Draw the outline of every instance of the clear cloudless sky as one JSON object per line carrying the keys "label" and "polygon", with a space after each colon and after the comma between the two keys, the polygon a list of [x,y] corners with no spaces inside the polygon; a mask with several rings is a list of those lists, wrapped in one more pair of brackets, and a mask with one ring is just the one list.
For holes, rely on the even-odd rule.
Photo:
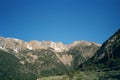
{"label": "clear cloudless sky", "polygon": [[25,41],[36,40],[43,41],[43,40],[59,42],[60,41],[66,44],[68,44],[74,41],[79,40],[84,40],[92,42],[100,43],[101,44],[117,31],[120,27],[120,0],[0,0],[0,36],[7,37],[11,37],[21,39]]}

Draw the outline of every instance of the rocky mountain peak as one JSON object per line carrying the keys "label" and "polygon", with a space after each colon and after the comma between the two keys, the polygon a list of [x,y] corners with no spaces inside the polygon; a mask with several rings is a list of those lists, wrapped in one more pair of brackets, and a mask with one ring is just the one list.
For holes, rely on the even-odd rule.
{"label": "rocky mountain peak", "polygon": [[93,42],[90,42],[82,40],[80,41],[75,41],[69,45],[71,47],[79,45],[80,46],[91,46],[93,44],[98,46],[102,46],[101,45]]}

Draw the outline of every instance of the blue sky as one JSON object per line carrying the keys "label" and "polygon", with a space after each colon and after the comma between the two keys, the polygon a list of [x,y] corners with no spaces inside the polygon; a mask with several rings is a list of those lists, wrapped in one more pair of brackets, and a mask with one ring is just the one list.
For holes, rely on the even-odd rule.
{"label": "blue sky", "polygon": [[60,41],[66,44],[70,43],[77,40],[84,40],[92,42],[100,43],[101,44],[120,28],[120,0],[0,0],[0,36],[7,37],[11,37],[21,39],[25,41],[36,40],[43,41],[43,40],[59,42]]}

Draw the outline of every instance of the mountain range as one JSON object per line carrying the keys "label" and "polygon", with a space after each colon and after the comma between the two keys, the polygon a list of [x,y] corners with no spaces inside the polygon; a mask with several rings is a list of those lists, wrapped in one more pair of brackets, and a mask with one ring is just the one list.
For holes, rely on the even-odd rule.
{"label": "mountain range", "polygon": [[[101,45],[93,42],[83,41],[74,41],[73,43],[66,45],[61,42],[43,41],[36,41],[36,40],[28,42],[24,42],[23,40],[12,38],[8,38],[0,37],[0,79],[3,80],[35,80],[42,77],[50,76],[63,75],[72,71],[78,70],[87,71],[97,71],[97,72],[101,71],[120,70],[120,28],[119,30]],[[112,76],[117,80],[119,79],[119,73],[118,72],[116,77],[116,75]]]}
{"label": "mountain range", "polygon": [[[93,42],[81,41],[76,41],[70,44],[66,45],[60,42],[44,41],[36,41],[36,40],[28,42],[25,42],[22,40],[17,39],[13,38],[8,38],[0,37],[0,48],[1,54],[5,53],[5,55],[11,55],[9,56],[8,57],[14,57],[11,59],[17,59],[15,63],[19,64],[19,66],[17,69],[19,73],[20,74],[24,74],[29,76],[26,78],[29,79],[33,80],[29,75],[34,75],[37,79],[37,77],[41,77],[55,75],[59,74],[59,75],[67,72],[71,70],[75,70],[81,63],[83,63],[93,56],[95,52],[99,49],[101,45]],[[9,78],[14,78],[10,76],[13,74],[10,74],[5,77]],[[6,66],[13,67],[13,65],[5,64]],[[9,68],[6,72],[3,72],[3,74],[4,74],[9,72]],[[8,60],[9,63],[11,61],[7,59],[7,57],[8,56],[3,56]],[[2,65],[1,68],[5,69]],[[3,62],[4,64],[4,60],[2,60]],[[14,63],[14,60],[13,62],[10,63]],[[18,77],[20,76],[15,76]],[[15,66],[17,66],[16,64]]]}
{"label": "mountain range", "polygon": [[[69,71],[65,74],[52,76],[40,78],[37,79],[40,80],[120,80],[120,28],[118,31],[114,33],[111,37],[106,40],[98,50],[94,53],[93,53],[92,57],[89,57],[85,62],[84,60],[86,59],[80,56],[82,55],[77,55],[77,54],[73,52],[70,54],[76,54],[76,55],[73,55],[78,57],[75,57],[74,64],[74,70],[70,71]],[[85,50],[79,46],[78,46],[72,49],[74,50],[72,51],[77,51],[81,53],[82,50]],[[81,60],[84,61],[83,63],[80,63],[80,65],[77,65],[78,62],[81,62]],[[80,67],[75,67],[78,66]],[[87,51],[86,49],[85,51]],[[88,51],[87,53],[89,53]]]}

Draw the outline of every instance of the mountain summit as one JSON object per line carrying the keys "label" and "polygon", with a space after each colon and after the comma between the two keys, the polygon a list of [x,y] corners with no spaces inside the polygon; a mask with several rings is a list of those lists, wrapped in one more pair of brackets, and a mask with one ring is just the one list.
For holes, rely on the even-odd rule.
{"label": "mountain summit", "polygon": [[[26,49],[32,50],[41,49],[46,49],[51,48],[56,52],[63,52],[69,50],[70,48],[75,46],[79,44],[86,46],[89,46],[93,44],[91,42],[83,41],[76,41],[68,45],[63,44],[62,42],[58,42],[46,41],[36,41],[36,40],[28,42],[25,42],[22,40],[17,39],[13,38],[6,38],[0,37],[0,48],[3,49],[10,49],[16,52],[19,52]],[[94,44],[98,46],[101,46],[99,44],[93,43]]]}

